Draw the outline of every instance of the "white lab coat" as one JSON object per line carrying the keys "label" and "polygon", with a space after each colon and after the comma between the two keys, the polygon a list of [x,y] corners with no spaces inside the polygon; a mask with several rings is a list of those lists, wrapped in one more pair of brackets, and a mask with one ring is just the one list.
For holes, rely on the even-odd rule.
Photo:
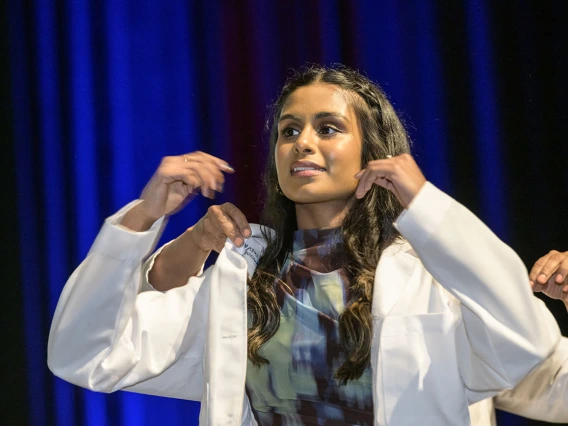
{"label": "white lab coat", "polygon": [[[385,250],[376,269],[372,309],[373,331],[371,362],[374,374],[373,391],[376,425],[470,425],[469,405],[512,388],[556,350],[560,340],[558,325],[544,304],[531,293],[525,268],[519,257],[467,209],[428,182],[394,224],[407,241],[394,244]],[[81,387],[104,392],[124,390],[202,401],[200,424],[225,425],[255,424],[244,390],[247,362],[246,340],[247,332],[246,293],[247,262],[230,242],[226,243],[215,264],[183,286],[164,293],[155,291],[140,292],[144,279],[143,261],[153,249],[163,223],[161,218],[148,232],[134,233],[117,226],[130,204],[106,221],[87,257],[71,276],[62,292],[51,327],[48,350],[48,366],[58,376]]]}

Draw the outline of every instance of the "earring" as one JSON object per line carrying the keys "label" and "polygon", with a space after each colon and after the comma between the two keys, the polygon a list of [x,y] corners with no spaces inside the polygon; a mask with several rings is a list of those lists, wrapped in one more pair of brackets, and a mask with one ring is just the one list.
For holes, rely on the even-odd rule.
{"label": "earring", "polygon": [[283,193],[278,183],[275,186],[275,190],[277,194],[282,195],[283,195]]}

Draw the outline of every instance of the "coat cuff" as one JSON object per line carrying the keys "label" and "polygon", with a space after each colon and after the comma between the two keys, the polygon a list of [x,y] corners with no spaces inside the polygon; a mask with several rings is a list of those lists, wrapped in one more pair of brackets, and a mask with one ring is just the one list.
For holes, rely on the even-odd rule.
{"label": "coat cuff", "polygon": [[158,239],[164,224],[164,217],[162,217],[155,222],[149,230],[142,232],[137,232],[120,225],[120,223],[128,211],[140,203],[142,200],[137,200],[130,203],[113,215],[106,219],[91,249],[92,252],[117,259],[133,262],[140,262],[150,253]]}
{"label": "coat cuff", "polygon": [[394,223],[395,228],[415,247],[421,247],[425,245],[443,220],[446,213],[451,206],[454,200],[431,183],[427,181],[422,187],[410,204],[399,216]]}
{"label": "coat cuff", "polygon": [[[150,272],[154,265],[156,259],[164,249],[164,248],[176,240],[172,240],[162,246],[151,255],[145,262],[142,269],[143,273],[142,278],[142,283],[140,288],[140,292],[151,291],[162,291],[157,289],[150,283],[149,276]],[[205,261],[201,267],[199,271],[195,276],[198,277],[202,275],[204,271]]]}
{"label": "coat cuff", "polygon": [[145,262],[142,270],[143,272],[143,276],[140,292],[149,291],[158,291],[154,287],[149,280],[149,274],[154,265],[155,261],[157,257],[163,250],[167,245],[171,244],[175,240],[172,240],[162,246],[151,255]]}

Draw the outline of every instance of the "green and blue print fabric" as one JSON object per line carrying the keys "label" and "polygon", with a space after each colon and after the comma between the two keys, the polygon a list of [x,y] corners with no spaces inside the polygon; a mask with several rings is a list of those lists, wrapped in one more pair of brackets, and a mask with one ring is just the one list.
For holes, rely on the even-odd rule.
{"label": "green and blue print fabric", "polygon": [[373,425],[372,377],[370,366],[359,379],[342,386],[333,376],[345,358],[339,344],[338,319],[349,299],[349,279],[344,269],[345,259],[339,228],[300,230],[294,233],[293,251],[281,271],[281,282],[275,282],[275,289],[281,309],[280,326],[275,335],[258,351],[270,363],[259,368],[249,362],[247,369],[246,388],[257,421],[262,425],[331,425],[338,424]]}

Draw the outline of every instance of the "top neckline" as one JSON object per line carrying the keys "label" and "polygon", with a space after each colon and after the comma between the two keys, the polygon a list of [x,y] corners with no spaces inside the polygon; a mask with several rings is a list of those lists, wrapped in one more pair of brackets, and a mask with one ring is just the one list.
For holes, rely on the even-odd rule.
{"label": "top neckline", "polygon": [[321,246],[334,245],[342,241],[341,227],[333,227],[335,228],[316,229],[318,228],[294,231],[293,240],[293,253],[302,250],[309,249]]}

